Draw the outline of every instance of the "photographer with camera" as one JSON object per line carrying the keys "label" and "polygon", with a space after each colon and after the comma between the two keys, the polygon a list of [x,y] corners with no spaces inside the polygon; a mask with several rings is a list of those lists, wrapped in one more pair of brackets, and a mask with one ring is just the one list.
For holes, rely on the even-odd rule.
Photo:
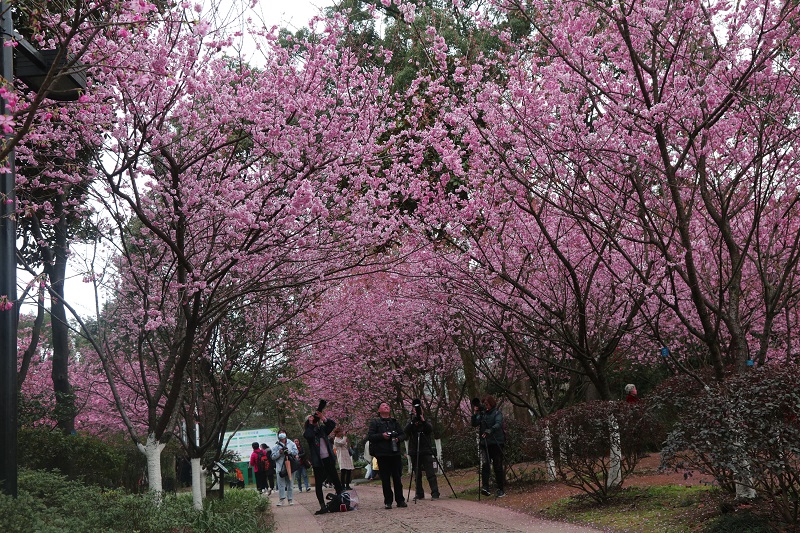
{"label": "photographer with camera", "polygon": [[323,514],[328,512],[323,493],[323,483],[327,480],[333,483],[336,494],[341,494],[343,489],[336,471],[336,461],[332,445],[328,436],[334,429],[336,422],[325,417],[323,413],[326,404],[325,400],[320,400],[317,411],[308,417],[305,423],[304,436],[309,445],[308,452],[311,458],[315,480],[315,491],[321,508],[314,514]]}
{"label": "photographer with camera", "polygon": [[496,399],[490,395],[485,395],[482,401],[475,398],[472,402],[473,411],[472,420],[472,426],[479,428],[481,455],[484,459],[482,469],[482,482],[481,493],[488,496],[492,494],[489,489],[490,467],[490,461],[494,470],[497,489],[496,497],[505,497],[504,484],[503,448],[505,443],[502,414],[496,407]]}
{"label": "photographer with camera", "polygon": [[413,399],[412,403],[414,411],[410,420],[404,428],[409,444],[409,451],[412,461],[416,481],[415,492],[415,500],[424,499],[424,492],[422,480],[422,470],[424,469],[431,491],[431,499],[439,499],[438,483],[434,466],[434,459],[435,453],[431,445],[432,424],[425,419],[422,411],[420,399]]}
{"label": "photographer with camera", "polygon": [[277,483],[279,494],[279,501],[276,506],[282,506],[287,496],[289,505],[294,505],[293,500],[293,489],[292,472],[293,464],[297,464],[298,451],[293,441],[287,439],[287,435],[285,429],[280,429],[278,435],[278,440],[271,450],[271,457],[276,466],[278,474]]}
{"label": "photographer with camera", "polygon": [[[405,440],[405,433],[395,418],[390,417],[390,406],[386,403],[381,403],[378,410],[379,417],[370,423],[368,438],[370,445],[370,454],[377,458],[384,497],[385,509],[391,509],[393,500],[397,502],[397,507],[408,507],[403,495],[402,476],[402,462],[399,443]],[[391,487],[394,486],[394,494]]]}

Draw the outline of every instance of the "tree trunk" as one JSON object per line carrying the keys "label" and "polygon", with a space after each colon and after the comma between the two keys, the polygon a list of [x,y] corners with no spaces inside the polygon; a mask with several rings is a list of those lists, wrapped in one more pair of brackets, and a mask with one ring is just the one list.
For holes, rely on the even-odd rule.
{"label": "tree trunk", "polygon": [[[62,212],[60,219],[55,228],[54,264],[47,269],[51,285],[51,319],[53,354],[52,377],[56,403],[56,415],[58,427],[66,434],[74,434],[75,424],[75,405],[74,398],[68,375],[70,353],[69,338],[69,331],[64,303],[64,286],[68,254],[68,247],[66,235],[66,230],[67,221],[63,215],[63,208],[57,207],[56,213]],[[61,206],[62,198],[60,194],[57,206]]]}
{"label": "tree trunk", "polygon": [[163,490],[161,466],[161,454],[165,444],[158,441],[153,433],[149,433],[146,444],[137,443],[138,449],[146,456],[149,487],[150,492],[154,495],[156,501],[160,504],[163,494]]}
{"label": "tree trunk", "polygon": [[192,499],[194,508],[199,511],[203,509],[203,502],[204,492],[202,489],[205,483],[200,458],[191,458],[192,486]]}

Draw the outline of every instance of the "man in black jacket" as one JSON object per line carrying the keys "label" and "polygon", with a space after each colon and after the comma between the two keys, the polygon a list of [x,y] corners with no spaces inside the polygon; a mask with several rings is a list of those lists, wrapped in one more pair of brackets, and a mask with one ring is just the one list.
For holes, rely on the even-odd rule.
{"label": "man in black jacket", "polygon": [[409,451],[416,478],[415,499],[424,499],[424,492],[422,480],[422,470],[424,469],[430,487],[432,499],[439,499],[438,483],[433,462],[434,453],[431,443],[432,425],[424,417],[424,415],[420,409],[419,414],[414,414],[404,429],[409,443]]}
{"label": "man in black jacket", "polygon": [[[385,509],[391,509],[393,500],[397,502],[397,507],[408,507],[403,496],[402,475],[402,463],[399,443],[405,440],[405,433],[395,418],[390,417],[390,406],[386,403],[381,403],[378,410],[379,417],[373,420],[370,424],[368,435],[370,446],[370,454],[377,458],[384,496]],[[392,484],[394,488],[394,495],[392,489]]]}
{"label": "man in black jacket", "polygon": [[486,395],[480,404],[473,405],[472,425],[479,428],[481,453],[484,458],[482,469],[482,484],[481,493],[487,496],[491,494],[489,490],[490,461],[494,470],[497,488],[496,497],[504,497],[504,478],[503,449],[505,442],[505,436],[503,428],[503,415],[496,407],[496,399],[490,395]]}
{"label": "man in black jacket", "polygon": [[337,495],[343,491],[336,469],[336,461],[332,445],[328,437],[336,425],[335,421],[326,418],[323,413],[318,411],[306,419],[304,431],[304,437],[308,443],[308,448],[307,452],[310,456],[314,474],[316,495],[320,504],[320,509],[314,514],[323,514],[328,512],[323,493],[323,483],[327,480],[333,483]]}

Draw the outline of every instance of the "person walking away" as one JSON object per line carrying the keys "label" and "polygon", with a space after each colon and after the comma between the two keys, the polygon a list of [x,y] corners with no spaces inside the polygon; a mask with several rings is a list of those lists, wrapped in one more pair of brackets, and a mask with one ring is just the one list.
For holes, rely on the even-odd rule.
{"label": "person walking away", "polygon": [[284,505],[284,500],[288,498],[289,505],[294,505],[293,500],[293,486],[291,466],[292,459],[297,457],[298,451],[293,441],[287,440],[287,435],[284,429],[280,429],[278,435],[278,440],[271,450],[271,458],[275,464],[276,472],[278,473],[277,482],[279,497],[279,502],[275,505],[280,506]]}
{"label": "person walking away", "polygon": [[262,461],[262,454],[258,442],[253,442],[252,445],[253,451],[251,454],[249,464],[253,471],[255,478],[257,491],[262,494],[266,489],[266,472],[263,468]]}
{"label": "person walking away", "polygon": [[294,439],[295,446],[297,447],[298,451],[299,466],[294,474],[298,487],[298,491],[302,491],[303,481],[305,482],[306,492],[310,491],[310,488],[307,471],[310,465],[305,448],[302,447],[299,439]]}
{"label": "person walking away", "polygon": [[304,428],[304,437],[308,444],[307,452],[310,456],[315,480],[315,490],[320,508],[315,514],[324,514],[328,512],[323,493],[323,483],[329,479],[333,482],[336,494],[340,494],[343,490],[336,472],[335,458],[332,445],[328,436],[334,429],[336,425],[334,420],[326,418],[322,412],[318,411],[307,417]]}
{"label": "person walking away", "polygon": [[341,485],[347,490],[352,490],[350,484],[352,481],[352,472],[354,468],[352,457],[349,450],[350,448],[349,441],[341,427],[337,427],[334,431],[334,453],[336,454],[339,464]]}
{"label": "person walking away", "polygon": [[391,510],[393,500],[397,502],[397,507],[408,507],[403,495],[402,476],[402,463],[399,443],[405,440],[405,434],[396,419],[390,416],[390,406],[386,403],[381,403],[378,409],[379,416],[370,423],[368,437],[370,444],[370,453],[377,459],[383,491],[385,508]]}
{"label": "person walking away", "polygon": [[472,425],[479,428],[481,452],[485,458],[482,469],[482,494],[489,496],[490,463],[494,470],[497,491],[496,497],[505,497],[504,480],[503,450],[505,442],[505,437],[503,427],[503,415],[496,406],[496,399],[490,395],[486,395],[482,401],[482,405],[473,405]]}
{"label": "person walking away", "polygon": [[433,458],[435,454],[431,445],[432,425],[424,418],[424,414],[420,411],[419,415],[414,414],[404,429],[409,445],[409,452],[415,475],[415,500],[424,499],[424,492],[422,480],[422,471],[424,470],[430,487],[432,500],[440,497]]}
{"label": "person walking away", "polygon": [[275,462],[271,458],[271,450],[266,443],[261,443],[262,462],[265,466],[265,479],[264,483],[266,492],[269,497],[275,490]]}

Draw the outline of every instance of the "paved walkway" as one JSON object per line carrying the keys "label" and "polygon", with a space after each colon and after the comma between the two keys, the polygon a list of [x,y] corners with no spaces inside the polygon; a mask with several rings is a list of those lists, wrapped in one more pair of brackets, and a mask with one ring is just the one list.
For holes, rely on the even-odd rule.
{"label": "paved walkway", "polygon": [[384,509],[381,486],[369,485],[359,485],[355,488],[359,498],[359,508],[351,512],[326,514],[317,516],[313,514],[319,507],[314,491],[295,494],[295,505],[277,507],[277,491],[270,496],[275,520],[275,533],[351,533],[355,531],[377,531],[381,533],[430,532],[466,533],[477,532],[505,533],[520,532],[555,533],[598,533],[597,529],[542,520],[487,503],[451,498],[445,498],[435,501],[427,499],[415,503],[411,500],[407,508]]}

